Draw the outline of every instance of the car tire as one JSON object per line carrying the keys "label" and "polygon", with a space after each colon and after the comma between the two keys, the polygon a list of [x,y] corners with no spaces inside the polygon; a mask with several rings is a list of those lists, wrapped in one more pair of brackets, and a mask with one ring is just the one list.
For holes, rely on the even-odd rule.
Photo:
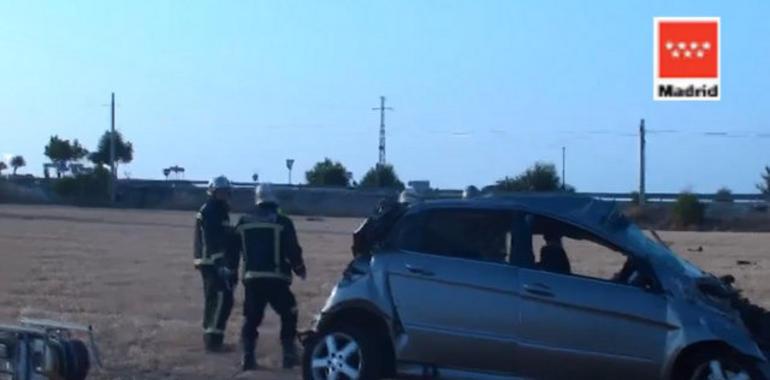
{"label": "car tire", "polygon": [[61,365],[60,372],[62,379],[67,380],[72,380],[73,373],[76,371],[76,364],[73,358],[73,354],[71,346],[67,340],[59,340],[58,343],[61,349]]}
{"label": "car tire", "polygon": [[[346,326],[340,326],[324,331],[309,339],[305,345],[302,362],[304,380],[325,380],[335,378],[341,380],[380,380],[382,355],[380,351],[376,336],[362,329]],[[336,377],[331,375],[336,373]]]}
{"label": "car tire", "polygon": [[685,379],[694,380],[707,380],[713,378],[730,380],[733,379],[768,380],[761,373],[753,363],[726,352],[705,352],[691,357],[686,364],[683,373]]}
{"label": "car tire", "polygon": [[85,380],[90,369],[90,358],[88,349],[84,342],[74,339],[67,342],[71,348],[74,371],[72,371],[70,380]]}

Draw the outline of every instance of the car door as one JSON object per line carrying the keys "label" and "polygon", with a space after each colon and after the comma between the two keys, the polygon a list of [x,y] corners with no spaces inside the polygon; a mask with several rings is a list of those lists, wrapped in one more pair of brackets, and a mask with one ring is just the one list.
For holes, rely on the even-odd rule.
{"label": "car door", "polygon": [[666,344],[666,335],[673,327],[667,320],[667,298],[661,293],[635,286],[571,274],[551,272],[534,267],[519,269],[520,288],[522,299],[520,305],[521,319],[520,356],[530,372],[544,378],[581,378],[604,379],[630,378],[647,379],[659,377]]}
{"label": "car door", "polygon": [[[518,270],[506,262],[511,249],[510,214],[495,211],[443,210],[422,215],[418,221],[404,228],[394,251],[377,257],[386,260],[389,285],[398,318],[403,325],[405,338],[398,342],[399,357],[405,360],[444,367],[514,373],[517,367],[517,324],[519,312],[519,300],[517,294]],[[478,239],[486,241],[489,248],[477,247]]]}

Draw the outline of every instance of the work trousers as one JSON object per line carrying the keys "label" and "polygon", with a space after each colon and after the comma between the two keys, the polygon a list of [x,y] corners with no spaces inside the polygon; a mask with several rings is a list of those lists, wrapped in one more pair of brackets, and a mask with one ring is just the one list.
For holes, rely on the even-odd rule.
{"label": "work trousers", "polygon": [[216,266],[212,265],[205,265],[200,268],[203,281],[204,297],[205,301],[203,321],[204,337],[204,342],[208,348],[216,349],[222,344],[227,322],[232,310],[233,302],[233,290],[227,285],[229,280],[224,278],[219,274]]}
{"label": "work trousers", "polygon": [[265,309],[268,304],[278,313],[281,319],[281,325],[280,336],[283,346],[292,345],[296,337],[298,315],[296,299],[290,289],[290,282],[280,279],[251,279],[244,282],[245,291],[244,308],[244,321],[241,334],[244,352],[253,353],[255,349],[256,341],[258,337],[258,328],[263,320]]}

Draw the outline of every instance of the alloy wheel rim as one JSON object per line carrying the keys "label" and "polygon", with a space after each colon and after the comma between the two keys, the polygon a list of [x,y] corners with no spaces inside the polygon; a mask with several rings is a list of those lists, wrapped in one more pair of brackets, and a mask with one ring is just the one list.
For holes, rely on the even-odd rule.
{"label": "alloy wheel rim", "polygon": [[707,363],[707,368],[704,368],[703,374],[705,374],[704,379],[709,380],[751,380],[751,377],[745,369],[734,363],[728,363],[715,359]]}
{"label": "alloy wheel rim", "polygon": [[353,338],[346,334],[336,332],[327,335],[315,346],[312,353],[310,366],[313,375],[313,379],[322,380],[360,380],[361,372],[363,361],[360,345]]}

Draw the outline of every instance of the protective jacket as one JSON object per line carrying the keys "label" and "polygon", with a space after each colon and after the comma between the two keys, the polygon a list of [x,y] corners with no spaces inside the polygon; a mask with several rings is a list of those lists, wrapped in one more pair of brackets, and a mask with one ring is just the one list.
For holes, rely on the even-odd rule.
{"label": "protective jacket", "polygon": [[225,257],[228,250],[232,243],[232,237],[233,235],[229,217],[229,208],[226,202],[210,198],[200,209],[197,214],[196,221],[194,239],[194,262],[196,266],[204,266],[217,264],[221,265],[225,264]]}
{"label": "protective jacket", "polygon": [[305,270],[301,250],[293,223],[288,217],[281,215],[275,207],[266,206],[258,206],[255,211],[240,218],[236,226],[236,230],[240,243],[239,251],[243,258],[243,281],[247,282],[251,280],[262,278],[271,278],[284,280],[288,282],[292,282],[292,272],[303,275]]}

